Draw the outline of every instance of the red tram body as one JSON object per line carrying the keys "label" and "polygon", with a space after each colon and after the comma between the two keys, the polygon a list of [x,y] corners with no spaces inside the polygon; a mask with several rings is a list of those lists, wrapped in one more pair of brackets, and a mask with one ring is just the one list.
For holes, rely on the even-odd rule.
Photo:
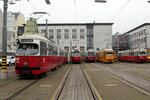
{"label": "red tram body", "polygon": [[82,62],[82,58],[78,49],[74,49],[71,55],[71,59],[72,63],[81,63]]}
{"label": "red tram body", "polygon": [[64,50],[47,39],[41,36],[33,35],[22,35],[24,36],[20,36],[19,40],[20,42],[18,44],[18,48],[16,52],[16,65],[15,67],[17,76],[18,75],[40,75],[45,73],[57,67],[62,65],[63,63],[67,62],[66,59],[67,58],[64,53]]}
{"label": "red tram body", "polygon": [[85,58],[85,62],[95,62],[95,54],[94,50],[89,49],[86,54]]}
{"label": "red tram body", "polygon": [[132,50],[122,51],[118,52],[118,60],[121,61],[134,62],[146,62],[148,58],[147,59],[146,50],[144,49],[135,49],[137,50]]}

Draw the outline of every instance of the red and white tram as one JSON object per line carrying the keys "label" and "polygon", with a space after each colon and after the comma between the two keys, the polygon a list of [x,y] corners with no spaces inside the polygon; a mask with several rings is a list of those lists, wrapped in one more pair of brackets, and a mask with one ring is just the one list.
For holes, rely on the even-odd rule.
{"label": "red and white tram", "polygon": [[41,36],[35,35],[24,35],[19,37],[18,47],[16,53],[16,64],[15,68],[16,70],[16,74],[21,75],[40,75],[45,73],[57,67],[62,65],[64,63],[68,61],[65,61],[67,57],[66,56],[64,53],[64,50],[59,47],[49,40]]}
{"label": "red and white tram", "polygon": [[74,63],[81,63],[82,62],[82,58],[80,52],[76,47],[71,54],[71,62]]}
{"label": "red and white tram", "polygon": [[95,53],[93,49],[89,49],[86,54],[85,57],[85,62],[95,62]]}
{"label": "red and white tram", "polygon": [[132,50],[120,51],[118,53],[118,60],[121,61],[134,62],[146,62],[147,60],[147,54],[145,49],[134,49],[136,50]]}

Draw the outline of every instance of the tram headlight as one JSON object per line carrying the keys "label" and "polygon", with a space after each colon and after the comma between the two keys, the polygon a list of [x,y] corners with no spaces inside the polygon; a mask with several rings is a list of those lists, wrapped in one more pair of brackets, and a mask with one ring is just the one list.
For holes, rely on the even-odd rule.
{"label": "tram headlight", "polygon": [[28,65],[28,63],[26,62],[24,62],[24,67],[27,67]]}

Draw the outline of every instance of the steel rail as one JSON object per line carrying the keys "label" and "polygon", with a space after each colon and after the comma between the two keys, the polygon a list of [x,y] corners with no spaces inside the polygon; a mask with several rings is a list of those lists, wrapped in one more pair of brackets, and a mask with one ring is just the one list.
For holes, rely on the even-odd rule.
{"label": "steel rail", "polygon": [[55,90],[53,95],[52,96],[50,100],[58,100],[59,97],[64,87],[66,81],[72,68],[72,65],[70,65],[70,67],[66,73],[64,77],[58,86],[56,90]]}
{"label": "steel rail", "polygon": [[12,95],[9,97],[5,99],[7,100],[11,100],[17,96],[23,91],[34,84],[40,80],[39,78],[38,80],[36,80],[33,82],[32,82],[23,88],[16,92]]}
{"label": "steel rail", "polygon": [[85,71],[82,64],[80,66],[84,74],[84,76],[86,80],[86,82],[87,82],[91,92],[93,96],[94,100],[102,100],[102,99],[96,88],[90,79],[88,75]]}

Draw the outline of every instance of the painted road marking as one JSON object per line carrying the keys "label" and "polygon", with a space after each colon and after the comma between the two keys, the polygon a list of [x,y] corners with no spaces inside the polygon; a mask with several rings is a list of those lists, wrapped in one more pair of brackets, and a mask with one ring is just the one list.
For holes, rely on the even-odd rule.
{"label": "painted road marking", "polygon": [[49,88],[53,86],[51,85],[40,85],[40,87],[49,87]]}
{"label": "painted road marking", "polygon": [[119,86],[117,85],[119,84],[107,84],[104,86],[109,87]]}

